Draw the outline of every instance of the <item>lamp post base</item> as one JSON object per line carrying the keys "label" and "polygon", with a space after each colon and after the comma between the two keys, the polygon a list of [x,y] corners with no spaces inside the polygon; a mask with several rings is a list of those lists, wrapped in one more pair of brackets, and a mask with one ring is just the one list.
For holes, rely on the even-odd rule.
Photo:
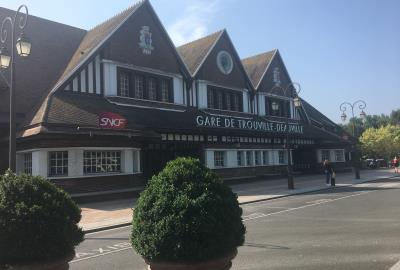
{"label": "lamp post base", "polygon": [[355,179],[360,179],[360,169],[358,167],[354,167],[353,170],[355,175]]}

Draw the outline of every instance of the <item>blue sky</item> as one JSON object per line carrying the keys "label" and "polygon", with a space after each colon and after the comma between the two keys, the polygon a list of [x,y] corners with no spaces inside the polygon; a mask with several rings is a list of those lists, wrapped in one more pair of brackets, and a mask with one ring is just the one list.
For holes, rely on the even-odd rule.
{"label": "blue sky", "polygon": [[[241,0],[151,0],[152,4],[175,44],[179,45],[221,29],[226,28],[241,58],[278,48],[293,81],[299,82],[302,87],[301,96],[330,118],[336,122],[340,121],[339,105],[344,101],[354,102],[359,99],[365,100],[367,104],[366,113],[371,114],[390,113],[392,109],[400,109],[400,1],[396,0]],[[26,0],[22,2],[11,0],[2,0],[0,6],[15,9],[22,3],[28,4],[30,14],[85,29],[89,29],[133,4],[132,0],[105,1],[91,0],[80,1],[74,0]]]}

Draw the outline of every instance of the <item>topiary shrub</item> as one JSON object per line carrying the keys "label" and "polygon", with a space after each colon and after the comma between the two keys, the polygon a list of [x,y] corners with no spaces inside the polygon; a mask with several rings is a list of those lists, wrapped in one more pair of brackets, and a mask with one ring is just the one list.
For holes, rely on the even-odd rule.
{"label": "topiary shrub", "polygon": [[203,165],[199,160],[191,158],[177,158],[176,160],[170,161],[158,175],[153,176],[145,190],[141,194],[134,212],[131,240],[133,248],[146,260],[155,262],[188,263],[199,263],[227,255],[243,244],[244,240],[245,228],[241,218],[242,210],[239,206],[236,195],[231,190],[218,176]]}
{"label": "topiary shrub", "polygon": [[0,176],[0,268],[2,269],[1,265],[6,265],[19,264],[48,261],[61,259],[73,253],[76,245],[83,241],[83,232],[77,225],[81,218],[81,212],[79,208],[72,200],[69,195],[48,181],[38,176],[20,175],[15,175],[11,171],[7,171],[4,175]]}

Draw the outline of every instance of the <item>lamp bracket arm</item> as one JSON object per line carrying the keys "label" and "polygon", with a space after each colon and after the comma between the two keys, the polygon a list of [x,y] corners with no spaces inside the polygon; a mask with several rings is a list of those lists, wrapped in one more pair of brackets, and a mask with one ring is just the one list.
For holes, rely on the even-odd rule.
{"label": "lamp bracket arm", "polygon": [[344,112],[348,109],[346,108],[349,107],[353,110],[353,104],[352,104],[348,102],[342,102],[344,103],[340,104],[340,109],[343,113]]}

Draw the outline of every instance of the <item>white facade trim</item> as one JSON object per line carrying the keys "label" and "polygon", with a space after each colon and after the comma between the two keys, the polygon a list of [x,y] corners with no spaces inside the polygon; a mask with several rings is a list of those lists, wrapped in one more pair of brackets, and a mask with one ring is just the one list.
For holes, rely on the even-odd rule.
{"label": "white facade trim", "polygon": [[183,77],[181,74],[166,72],[161,70],[145,67],[138,66],[131,64],[129,64],[112,60],[104,59],[103,59],[100,61],[104,64],[110,64],[119,67],[136,71],[150,73],[162,76],[175,77],[183,79]]}
{"label": "white facade trim", "polygon": [[[108,102],[121,106],[133,107],[151,109],[166,111],[182,112],[186,112],[185,111],[183,108],[182,110],[178,109],[165,108],[159,107],[154,107],[141,105],[127,104],[122,103],[109,100],[108,98],[107,100]],[[186,107],[185,105],[179,104],[170,103],[160,102],[154,101],[160,104],[178,105],[179,106]],[[150,101],[148,100],[140,99],[130,98],[133,99],[137,100]],[[118,97],[120,96],[116,96],[114,97]]]}
{"label": "white facade trim", "polygon": [[[206,166],[211,169],[223,169],[242,168],[257,167],[280,166],[287,166],[287,149],[267,148],[247,149],[217,148],[205,148],[205,156]],[[214,166],[214,151],[221,151],[225,152],[225,166]],[[242,166],[237,165],[237,151],[241,151],[244,153],[242,162]],[[260,151],[261,153],[259,162],[261,163],[255,166],[255,151]],[[279,151],[284,151],[285,164],[279,163]],[[263,162],[263,152],[267,150],[269,163],[264,165]],[[247,151],[251,151],[251,165],[247,165],[246,161],[247,161],[246,157]]]}
{"label": "white facade trim", "polygon": [[[140,148],[112,147],[62,147],[60,148],[43,148],[31,149],[17,152],[18,170],[17,172],[20,173],[24,171],[23,159],[19,157],[26,153],[32,153],[32,175],[39,175],[45,178],[50,179],[84,178],[116,175],[127,175],[141,173],[140,160]],[[115,173],[104,173],[84,174],[83,159],[84,151],[121,151],[121,172]],[[68,175],[56,176],[49,176],[49,153],[54,151],[68,151]]]}
{"label": "white facade trim", "polygon": [[[329,151],[329,161],[332,163],[342,163],[346,162],[345,151],[344,149],[317,149],[317,158],[319,163],[323,162],[322,157],[322,151]],[[335,151],[342,151],[343,159],[344,160],[336,160],[335,153]]]}

